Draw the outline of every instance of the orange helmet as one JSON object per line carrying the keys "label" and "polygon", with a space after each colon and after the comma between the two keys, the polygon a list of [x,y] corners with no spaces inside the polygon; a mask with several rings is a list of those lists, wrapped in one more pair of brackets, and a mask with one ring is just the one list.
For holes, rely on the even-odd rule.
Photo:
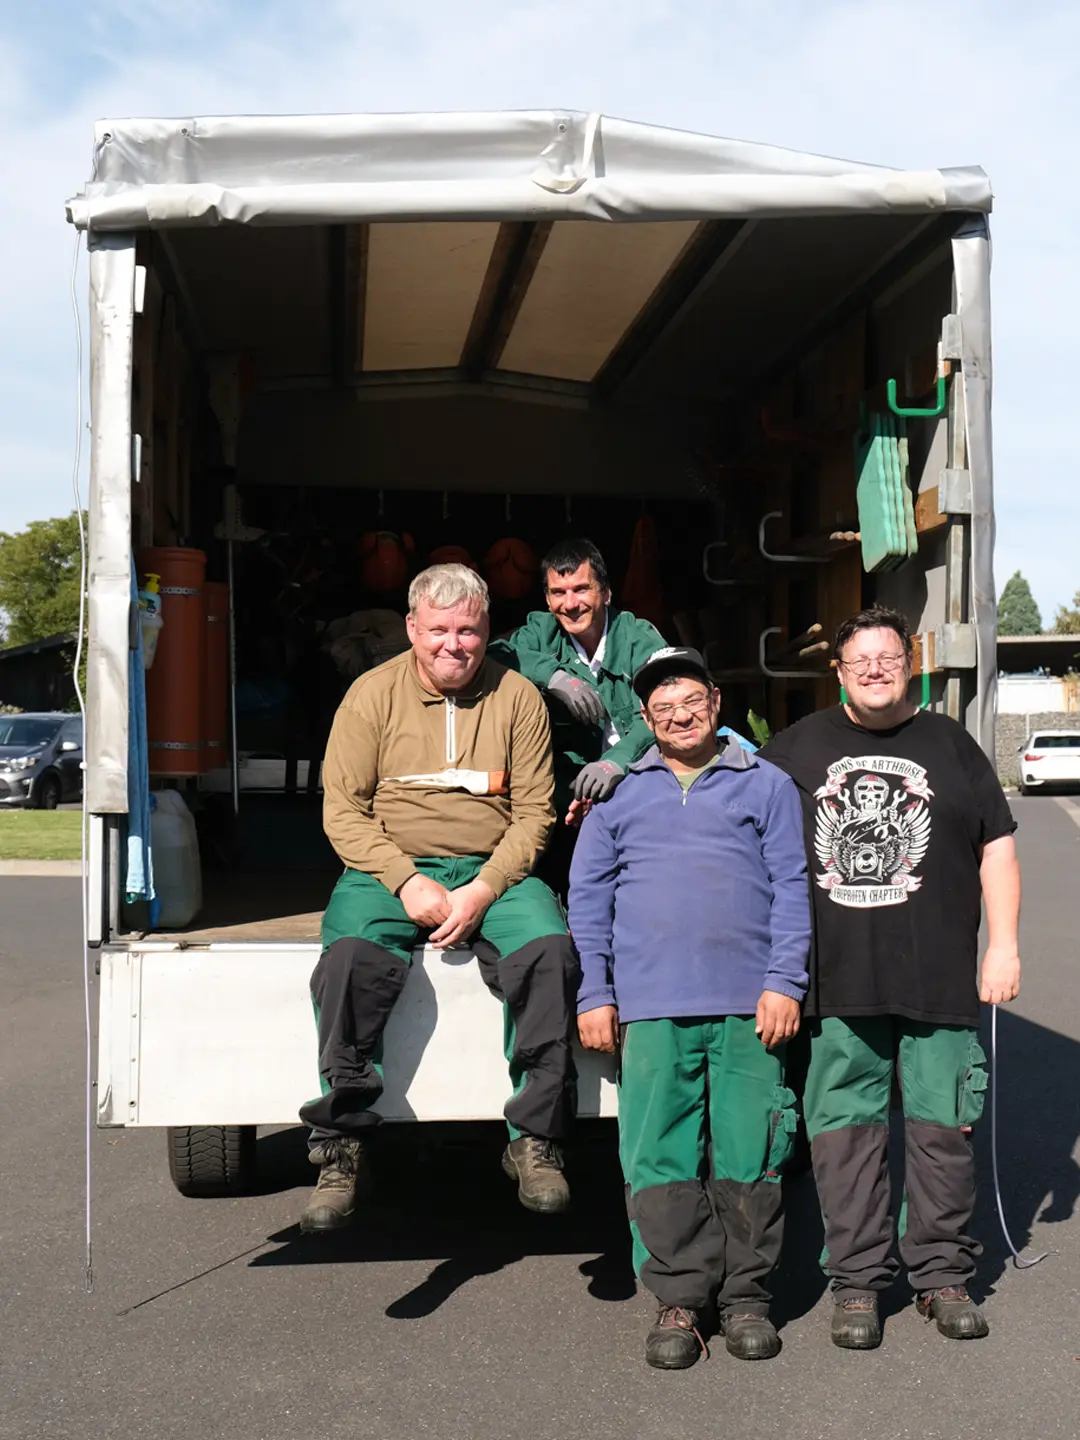
{"label": "orange helmet", "polygon": [[406,550],[401,539],[393,532],[379,531],[362,534],[358,546],[358,552],[361,564],[361,575],[365,588],[371,591],[393,591],[405,586],[408,570]]}
{"label": "orange helmet", "polygon": [[438,547],[430,552],[427,562],[432,565],[456,563],[464,565],[479,573],[477,565],[470,554],[464,547],[450,544]]}
{"label": "orange helmet", "polygon": [[538,568],[536,556],[528,544],[520,539],[508,537],[499,540],[490,549],[484,559],[484,573],[492,595],[504,599],[520,599],[526,596],[533,587]]}

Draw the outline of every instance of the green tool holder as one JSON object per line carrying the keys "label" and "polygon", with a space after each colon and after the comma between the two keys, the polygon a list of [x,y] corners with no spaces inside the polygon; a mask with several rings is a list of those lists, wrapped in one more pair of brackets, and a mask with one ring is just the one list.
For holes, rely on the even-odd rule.
{"label": "green tool holder", "polygon": [[947,399],[945,375],[939,374],[936,383],[936,401],[934,407],[901,407],[897,401],[897,383],[894,378],[886,381],[886,395],[888,406],[893,413],[900,417],[933,418],[939,417],[945,412]]}

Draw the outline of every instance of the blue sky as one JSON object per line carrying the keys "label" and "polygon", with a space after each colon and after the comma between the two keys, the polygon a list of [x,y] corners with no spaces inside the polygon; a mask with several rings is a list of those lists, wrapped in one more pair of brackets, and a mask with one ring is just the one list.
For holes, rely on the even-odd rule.
{"label": "blue sky", "polygon": [[74,342],[68,288],[74,234],[64,222],[63,201],[88,178],[93,119],[106,115],[568,107],[909,168],[981,163],[994,183],[995,438],[999,585],[1017,567],[1028,575],[1045,620],[1080,587],[1080,480],[1071,450],[1075,338],[1080,328],[1080,190],[1074,178],[1080,124],[1080,5],[1071,0],[1023,6],[998,0],[955,0],[948,6],[916,0],[583,0],[396,0],[381,8],[354,0],[304,4],[99,0],[93,5],[41,0],[36,7],[5,7],[0,18],[0,107],[6,139],[0,154],[0,203],[6,262],[0,272],[0,530],[69,511],[75,392]]}

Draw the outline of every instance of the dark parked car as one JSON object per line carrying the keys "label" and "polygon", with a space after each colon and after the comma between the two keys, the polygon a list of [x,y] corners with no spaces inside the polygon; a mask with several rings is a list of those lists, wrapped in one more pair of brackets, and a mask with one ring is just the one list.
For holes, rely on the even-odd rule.
{"label": "dark parked car", "polygon": [[0,807],[29,807],[55,809],[63,801],[78,801],[82,795],[83,730],[81,717],[55,713],[0,715]]}

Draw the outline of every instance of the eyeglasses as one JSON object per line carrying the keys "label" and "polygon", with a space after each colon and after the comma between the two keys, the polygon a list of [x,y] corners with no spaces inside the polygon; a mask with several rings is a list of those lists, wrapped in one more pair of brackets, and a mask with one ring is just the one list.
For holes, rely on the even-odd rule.
{"label": "eyeglasses", "polygon": [[676,711],[685,711],[694,718],[704,718],[708,715],[709,701],[706,696],[689,702],[679,702],[675,704],[663,704],[650,707],[650,715],[655,722],[664,725],[668,724],[674,718]]}
{"label": "eyeglasses", "polygon": [[906,660],[906,655],[902,653],[887,653],[872,657],[860,657],[851,661],[841,660],[839,664],[856,676],[862,678],[868,673],[871,665],[876,664],[884,673],[890,673],[902,668]]}

